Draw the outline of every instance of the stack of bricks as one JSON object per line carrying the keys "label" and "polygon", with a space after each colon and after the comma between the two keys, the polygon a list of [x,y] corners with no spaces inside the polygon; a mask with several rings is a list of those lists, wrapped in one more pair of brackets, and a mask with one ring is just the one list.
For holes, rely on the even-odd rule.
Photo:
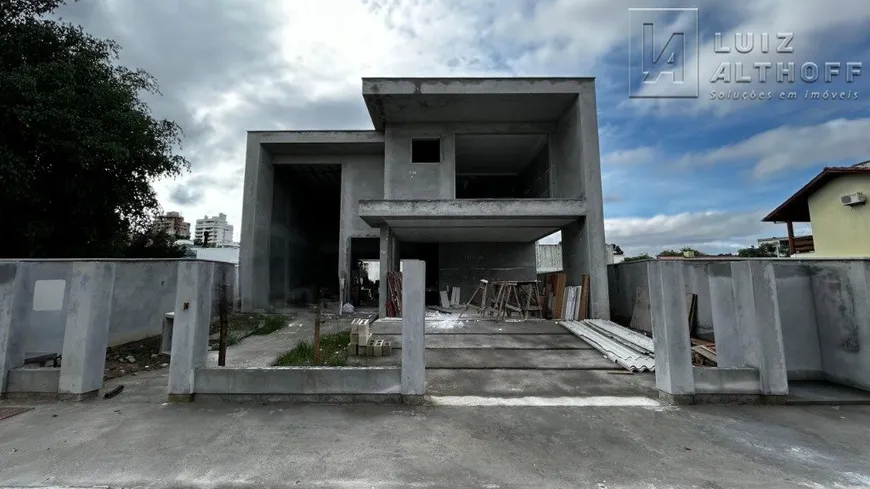
{"label": "stack of bricks", "polygon": [[371,339],[370,322],[368,319],[354,319],[351,324],[350,344],[348,346],[348,354],[360,356],[387,356],[391,355],[392,350],[390,341]]}

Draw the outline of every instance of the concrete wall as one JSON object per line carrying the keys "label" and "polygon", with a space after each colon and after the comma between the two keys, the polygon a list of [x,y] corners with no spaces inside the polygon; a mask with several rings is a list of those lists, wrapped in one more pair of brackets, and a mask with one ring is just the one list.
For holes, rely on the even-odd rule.
{"label": "concrete wall", "polygon": [[[163,314],[174,309],[178,263],[186,260],[99,260],[114,263],[114,286],[111,298],[111,310],[108,345],[113,346],[161,334]],[[13,298],[13,322],[23,328],[24,349],[28,352],[62,352],[69,305],[70,283],[73,266],[78,261],[68,260],[36,260],[32,261],[8,261],[2,262],[15,265],[20,276]],[[227,275],[229,283],[235,284],[235,266],[228,263],[214,263],[215,267]],[[229,293],[232,301],[234,292],[233,286]],[[213,308],[216,315],[216,303]]]}
{"label": "concrete wall", "polygon": [[274,367],[272,368],[199,368],[195,374],[194,391],[198,394],[269,395],[298,394],[401,394],[401,367]]}
{"label": "concrete wall", "polygon": [[447,286],[452,287],[461,287],[461,302],[468,301],[481,279],[496,280],[536,280],[536,266],[535,243],[440,243],[439,248],[439,284],[442,289]]}
{"label": "concrete wall", "polygon": [[870,198],[870,174],[851,174],[836,177],[810,196],[808,200],[815,249],[814,257],[870,257],[870,205],[842,206],[840,197],[860,191]]}
{"label": "concrete wall", "polygon": [[[721,366],[760,368],[760,362],[772,354],[758,349],[758,335],[776,322],[781,330],[782,353],[788,378],[792,380],[824,379],[870,391],[870,298],[867,293],[870,276],[870,260],[775,259],[713,260],[676,260],[667,262],[666,266],[679,268],[684,288],[699,294],[699,328],[705,332],[713,330]],[[643,261],[609,266],[611,303],[614,316],[630,317],[637,288],[642,286],[654,261]],[[773,282],[773,292],[766,292],[760,277],[761,269],[769,269]],[[745,307],[747,300],[752,306],[755,316],[746,316]],[[775,303],[763,304],[770,296]],[[752,288],[745,289],[751,278]]]}
{"label": "concrete wall", "polygon": [[[384,199],[453,199],[455,195],[455,130],[444,124],[409,124],[403,125],[391,124],[386,127],[385,134],[384,177]],[[415,138],[441,138],[441,161],[437,163],[411,163],[411,141]]]}
{"label": "concrete wall", "polygon": [[351,238],[380,238],[380,230],[370,226],[359,217],[359,200],[384,199],[384,159],[382,155],[362,155],[347,157],[342,164],[341,198],[340,249],[338,269],[339,275],[346,278],[345,283],[349,288],[350,271],[353,265],[350,261],[352,252],[351,243]]}
{"label": "concrete wall", "polygon": [[522,185],[522,196],[528,198],[550,198],[550,187],[549,145],[545,145],[525,168],[520,172],[519,178]]}

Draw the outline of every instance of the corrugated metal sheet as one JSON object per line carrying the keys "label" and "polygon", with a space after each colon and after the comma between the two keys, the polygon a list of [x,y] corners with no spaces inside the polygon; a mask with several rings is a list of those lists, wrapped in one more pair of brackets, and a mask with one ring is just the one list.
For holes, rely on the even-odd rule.
{"label": "corrugated metal sheet", "polygon": [[561,324],[574,334],[588,343],[612,361],[632,372],[654,371],[655,367],[654,357],[643,352],[638,349],[604,334],[593,326],[583,321],[562,321]]}
{"label": "corrugated metal sheet", "polygon": [[536,266],[538,274],[558,272],[562,270],[562,248],[561,244],[539,244],[536,245]]}
{"label": "corrugated metal sheet", "polygon": [[652,339],[642,334],[610,321],[598,319],[583,320],[583,322],[594,327],[602,333],[610,337],[644,353],[654,354],[654,344]]}

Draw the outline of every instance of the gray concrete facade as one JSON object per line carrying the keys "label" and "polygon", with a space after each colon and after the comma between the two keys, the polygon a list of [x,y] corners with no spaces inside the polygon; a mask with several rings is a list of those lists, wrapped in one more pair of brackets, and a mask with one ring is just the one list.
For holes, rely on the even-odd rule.
{"label": "gray concrete facade", "polygon": [[[342,277],[346,293],[356,258],[380,260],[380,309],[383,316],[386,271],[397,269],[399,259],[424,259],[438,273],[431,273],[426,286],[460,286],[465,300],[479,280],[495,271],[504,280],[534,280],[534,241],[561,229],[568,285],[579,285],[585,273],[591,276],[591,316],[610,318],[594,78],[396,79],[364,78],[361,91],[375,129],[370,131],[250,131],[247,142],[239,281],[242,310],[260,310],[294,301],[298,290],[305,287],[338,289]],[[380,239],[380,256],[360,257],[352,243],[358,239]],[[437,146],[435,161],[418,160],[414,148],[427,141]],[[437,247],[430,257],[416,256],[401,243],[427,243]],[[486,262],[487,273],[457,277],[450,269],[474,269]],[[490,252],[494,243],[505,243],[512,251],[500,254],[495,264]],[[435,263],[447,255],[449,263]],[[304,215],[317,214],[314,222]]]}

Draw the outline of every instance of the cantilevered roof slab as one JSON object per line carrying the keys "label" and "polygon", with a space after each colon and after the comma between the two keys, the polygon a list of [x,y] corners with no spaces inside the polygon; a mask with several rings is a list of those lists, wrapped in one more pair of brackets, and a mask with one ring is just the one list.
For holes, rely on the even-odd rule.
{"label": "cantilevered roof slab", "polygon": [[585,199],[455,199],[451,200],[362,200],[359,204],[359,216],[372,227],[389,226],[400,240],[415,242],[528,242],[535,241],[561,229],[566,225],[586,215]]}
{"label": "cantilevered roof slab", "polygon": [[314,130],[312,131],[249,131],[249,137],[255,138],[266,149],[273,155],[330,155],[353,154],[384,154],[384,136],[382,132],[367,130],[362,131],[354,130],[335,131],[331,130]]}
{"label": "cantilevered roof slab", "polygon": [[364,78],[361,91],[376,130],[383,130],[386,123],[413,123],[458,122],[482,123],[491,122],[556,122],[574,102],[578,94],[585,90],[594,91],[594,78]]}

